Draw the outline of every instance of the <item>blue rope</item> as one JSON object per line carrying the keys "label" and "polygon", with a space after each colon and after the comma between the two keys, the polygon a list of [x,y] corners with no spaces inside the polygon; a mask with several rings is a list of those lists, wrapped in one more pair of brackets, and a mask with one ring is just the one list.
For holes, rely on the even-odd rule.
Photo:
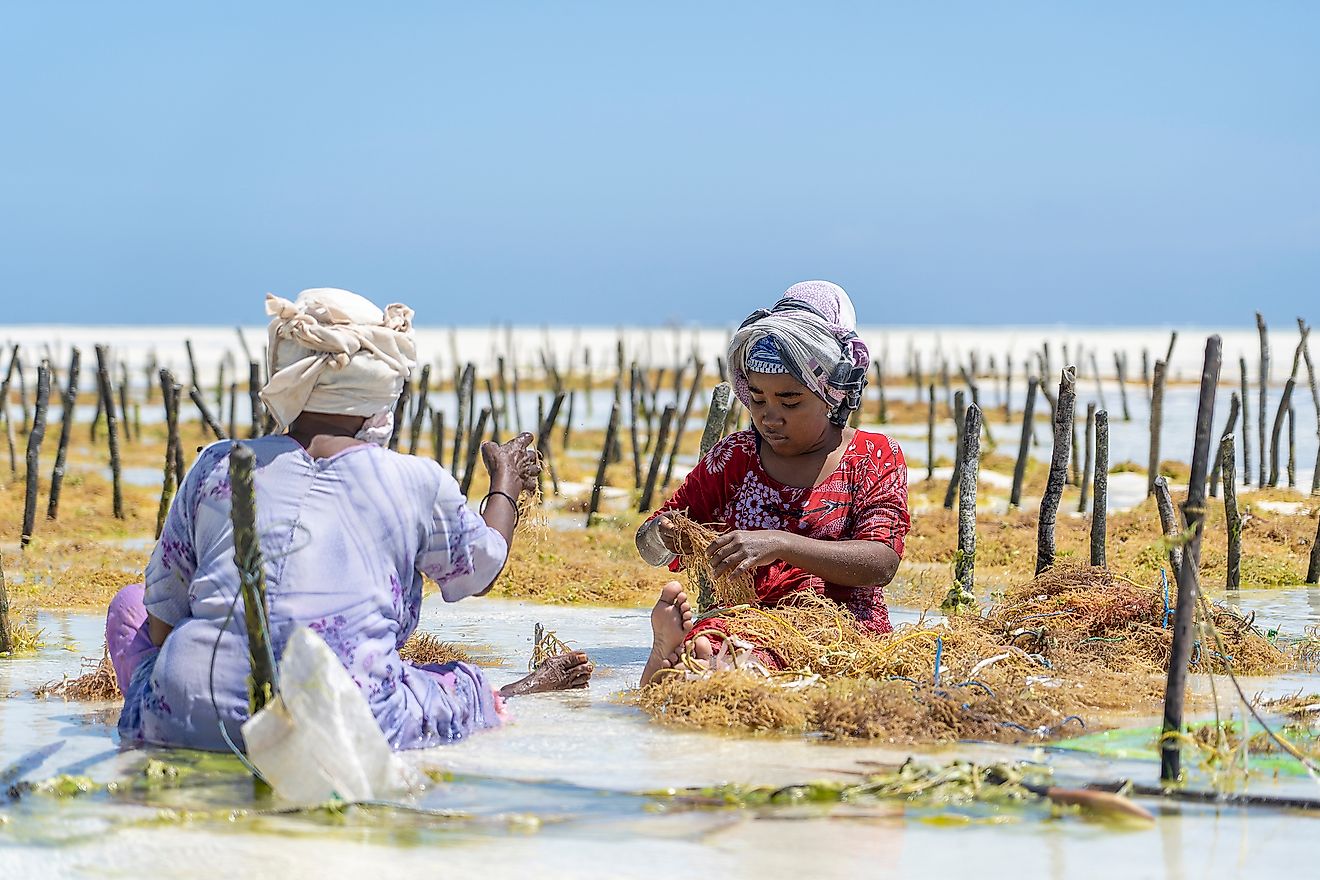
{"label": "blue rope", "polygon": [[933,684],[938,686],[940,679],[940,675],[943,647],[942,636],[937,636],[935,660],[934,663],[934,677]]}
{"label": "blue rope", "polygon": [[1169,625],[1169,621],[1173,614],[1169,599],[1169,586],[1166,569],[1161,568],[1161,577],[1163,585],[1163,603],[1164,609],[1162,623],[1162,628],[1167,629]]}
{"label": "blue rope", "polygon": [[977,680],[969,680],[955,686],[958,687],[972,687],[979,688],[992,698],[995,698],[996,696],[992,689],[982,682]]}

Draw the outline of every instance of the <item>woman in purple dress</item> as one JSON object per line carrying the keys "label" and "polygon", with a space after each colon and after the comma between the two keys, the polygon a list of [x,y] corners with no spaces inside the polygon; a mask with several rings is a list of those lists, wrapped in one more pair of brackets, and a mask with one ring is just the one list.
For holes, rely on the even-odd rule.
{"label": "woman in purple dress", "polygon": [[[501,446],[488,442],[481,447],[491,486],[480,517],[469,508],[454,478],[434,461],[388,451],[394,405],[416,360],[409,308],[395,304],[383,310],[347,290],[305,290],[295,302],[268,296],[270,381],[261,397],[284,432],[245,442],[257,459],[254,480],[259,541],[264,563],[271,634],[277,657],[295,626],[307,626],[319,634],[357,683],[387,739],[395,749],[421,748],[452,741],[500,723],[502,697],[587,685],[592,669],[585,653],[557,658],[523,679],[496,691],[471,663],[413,665],[400,658],[399,649],[417,627],[424,575],[435,582],[447,603],[488,592],[507,559],[521,493],[534,486],[540,463],[526,433]],[[124,588],[111,602],[106,641],[125,700],[118,728],[124,741],[219,750],[225,748],[222,726],[235,743],[248,713],[246,634],[233,547],[228,472],[229,440],[205,448],[181,484],[146,570],[145,583]]]}

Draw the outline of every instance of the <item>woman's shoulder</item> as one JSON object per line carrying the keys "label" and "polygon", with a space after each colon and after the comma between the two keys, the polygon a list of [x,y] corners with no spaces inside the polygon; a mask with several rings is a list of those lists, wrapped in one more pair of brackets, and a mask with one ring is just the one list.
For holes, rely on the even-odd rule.
{"label": "woman's shoulder", "polygon": [[903,454],[898,442],[883,433],[856,429],[853,439],[850,445],[848,456],[882,465],[904,463]]}
{"label": "woman's shoulder", "polygon": [[757,453],[756,436],[750,429],[731,433],[713,445],[701,460],[706,472],[719,473],[741,462],[755,459]]}

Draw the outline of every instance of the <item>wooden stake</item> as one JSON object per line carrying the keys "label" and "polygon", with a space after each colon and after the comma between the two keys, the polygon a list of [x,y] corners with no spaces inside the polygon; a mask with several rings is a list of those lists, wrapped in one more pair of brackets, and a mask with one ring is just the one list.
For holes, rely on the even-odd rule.
{"label": "wooden stake", "polygon": [[675,404],[666,404],[661,417],[657,441],[653,448],[650,465],[644,489],[639,502],[639,512],[645,512],[649,511],[659,475],[662,458],[665,451],[670,430],[676,411]]}
{"label": "wooden stake", "polygon": [[963,432],[960,439],[962,464],[959,489],[958,524],[958,549],[955,558],[955,581],[963,593],[974,596],[974,583],[976,536],[976,513],[977,481],[979,473],[980,439],[982,415],[979,407],[973,403],[966,410],[963,420]]}
{"label": "wooden stake", "polygon": [[491,416],[491,410],[487,407],[482,407],[474,429],[469,439],[461,487],[462,494],[467,495],[473,480],[478,453],[485,437],[486,426]]}
{"label": "wooden stake", "polygon": [[643,486],[642,468],[641,464],[642,450],[639,439],[639,408],[641,400],[640,380],[640,372],[635,362],[630,366],[630,389],[629,394],[630,428],[633,464],[634,483],[637,490],[641,490]]}
{"label": "wooden stake", "polygon": [[1171,571],[1176,575],[1182,565],[1182,550],[1180,541],[1183,530],[1168,487],[1167,479],[1162,475],[1155,480],[1154,493],[1161,526],[1161,532],[1168,547],[1167,551]]}
{"label": "wooden stake", "polygon": [[619,422],[620,401],[615,400],[612,405],[611,413],[607,427],[602,451],[593,485],[586,522],[588,529],[594,524],[600,505],[602,489],[607,482],[607,471]]}
{"label": "wooden stake", "polygon": [[213,434],[216,440],[228,439],[223,429],[212,415],[198,387],[194,385],[189,388],[189,395],[199,412],[205,425]]}
{"label": "wooden stake", "polygon": [[731,402],[731,386],[726,382],[721,382],[713,389],[712,398],[700,444],[700,456],[704,457],[709,450],[724,436],[724,428]]}
{"label": "wooden stake", "polygon": [[1126,388],[1126,355],[1115,350],[1114,355],[1117,381],[1119,389],[1123,421],[1128,422],[1131,418]]}
{"label": "wooden stake", "polygon": [[428,406],[431,372],[431,366],[428,362],[422,366],[420,370],[415,408],[410,428],[408,454],[415,456],[418,452],[423,425],[428,412]]}
{"label": "wooden stake", "polygon": [[1224,503],[1227,534],[1227,569],[1226,588],[1233,590],[1239,589],[1240,584],[1240,567],[1242,522],[1236,496],[1236,478],[1234,454],[1234,434],[1228,431],[1221,439],[1219,446],[1219,459],[1222,463],[1224,476]]}
{"label": "wooden stake", "polygon": [[1202,374],[1188,497],[1183,507],[1183,515],[1191,535],[1186,547],[1178,574],[1178,596],[1175,610],[1173,640],[1165,694],[1163,733],[1161,740],[1161,781],[1166,784],[1176,782],[1180,776],[1180,745],[1177,738],[1182,732],[1186,678],[1194,639],[1194,626],[1199,589],[1200,549],[1205,508],[1205,491],[1209,465],[1215,395],[1221,370],[1222,346],[1219,336],[1210,336],[1207,341]]}
{"label": "wooden stake", "polygon": [[1257,409],[1259,458],[1258,469],[1257,486],[1266,486],[1267,464],[1266,432],[1268,401],[1268,386],[1270,371],[1270,353],[1267,328],[1261,313],[1257,311],[1256,316],[1260,350],[1260,362],[1258,404]]}
{"label": "wooden stake", "polygon": [[[1236,391],[1231,393],[1229,414],[1223,431],[1221,435],[1221,449],[1222,447],[1222,439],[1234,433],[1241,406],[1241,401]],[[1209,493],[1210,497],[1217,497],[1221,472],[1224,464],[1217,454],[1211,473]]]}
{"label": "wooden stake", "polygon": [[254,438],[261,436],[264,418],[263,406],[260,399],[261,379],[261,365],[256,361],[249,361],[248,391],[251,421],[249,437]]}
{"label": "wooden stake", "polygon": [[[469,362],[462,370],[455,388],[456,400],[456,414],[450,470],[455,475],[459,474],[460,458],[464,449],[463,442],[470,419],[471,396],[469,391],[475,380],[475,366]],[[515,371],[515,384],[517,375]]]}
{"label": "wooden stake", "polygon": [[166,420],[167,438],[163,468],[161,497],[158,507],[155,535],[156,539],[160,538],[168,511],[176,490],[177,484],[182,475],[178,415],[179,390],[171,373],[166,369],[159,370],[159,382],[162,393],[163,406]]}
{"label": "wooden stake", "polygon": [[554,463],[553,448],[553,431],[566,397],[565,393],[561,391],[555,394],[545,418],[541,420],[536,442],[538,451],[551,478],[553,491],[557,497],[560,493],[560,487],[557,468]]}
{"label": "wooden stake", "polygon": [[1094,459],[1095,419],[1097,408],[1095,402],[1088,402],[1084,434],[1085,451],[1082,477],[1080,485],[1078,512],[1082,514],[1086,512],[1090,488],[1093,477]]}
{"label": "wooden stake", "polygon": [[235,443],[229,454],[229,473],[231,488],[231,517],[233,530],[234,558],[238,571],[251,673],[249,684],[249,712],[254,715],[269,703],[277,693],[276,666],[270,631],[263,563],[256,526],[255,495],[253,481],[255,458],[251,450],[242,443]]}
{"label": "wooden stake", "polygon": [[109,354],[107,346],[98,344],[95,348],[97,359],[97,374],[99,393],[106,419],[107,435],[113,484],[113,514],[116,519],[125,519],[123,508],[118,423],[112,387],[109,375]]}
{"label": "wooden stake", "polygon": [[22,528],[20,539],[20,548],[25,548],[30,543],[34,530],[39,489],[39,454],[45,431],[51,379],[51,372],[47,363],[43,360],[38,366],[36,393],[32,424],[27,437],[26,462],[26,487]]}
{"label": "wooden stake", "polygon": [[955,437],[957,441],[955,447],[955,457],[952,473],[947,487],[943,505],[945,509],[949,510],[953,509],[957,491],[960,485],[963,462],[962,456],[963,446],[961,439],[963,433],[966,408],[965,394],[961,389],[954,393],[952,412],[955,425]]}
{"label": "wooden stake", "polygon": [[933,383],[928,386],[927,441],[927,481],[933,481],[933,473],[935,465],[936,433],[936,416],[937,410],[935,385]]}
{"label": "wooden stake", "polygon": [[1095,413],[1095,455],[1094,486],[1090,535],[1090,565],[1103,567],[1107,566],[1106,554],[1107,498],[1107,477],[1109,466],[1108,412],[1102,409]]}
{"label": "wooden stake", "polygon": [[13,642],[12,631],[9,616],[9,602],[3,564],[3,554],[0,552],[0,654],[10,654],[13,650]]}
{"label": "wooden stake", "polygon": [[697,360],[693,377],[685,403],[674,433],[674,440],[669,453],[663,481],[661,484],[662,490],[669,485],[672,480],[676,459],[680,451],[683,439],[695,400],[700,390],[703,377],[704,364]]}
{"label": "wooden stake", "polygon": [[1055,557],[1055,540],[1054,529],[1066,479],[1074,418],[1075,392],[1075,366],[1066,366],[1062,371],[1055,410],[1052,458],[1046,489],[1042,499],[1038,523],[1038,547],[1035,571],[1038,575],[1054,565]]}
{"label": "wooden stake", "polygon": [[444,411],[431,408],[432,438],[432,454],[435,461],[443,465],[444,459],[444,447],[445,425]]}
{"label": "wooden stake", "polygon": [[1297,380],[1291,376],[1286,382],[1282,393],[1273,423],[1271,435],[1271,448],[1268,483],[1268,487],[1277,487],[1280,475],[1280,447],[1281,435],[1285,420],[1290,410],[1291,398]]}
{"label": "wooden stake", "polygon": [[52,473],[47,512],[47,519],[56,520],[58,513],[58,507],[65,470],[68,446],[72,433],[80,370],[80,352],[75,346],[72,350],[68,376],[68,384],[64,394],[61,427],[54,468]]}
{"label": "wooden stake", "polygon": [[1167,365],[1165,361],[1156,361],[1154,368],[1154,375],[1151,396],[1149,434],[1148,483],[1147,495],[1153,494],[1155,487],[1155,481],[1159,476],[1161,432],[1162,428],[1162,411]]}
{"label": "wooden stake", "polygon": [[1039,381],[1036,376],[1029,376],[1024,406],[1022,430],[1019,451],[1015,465],[1010,498],[1010,507],[1020,507],[1022,489],[1033,436],[1034,422],[1034,410]]}
{"label": "wooden stake", "polygon": [[1242,482],[1243,486],[1252,486],[1252,463],[1250,437],[1249,386],[1247,368],[1245,357],[1239,357],[1241,394],[1242,438],[1241,442],[1243,463],[1243,473]]}
{"label": "wooden stake", "polygon": [[1288,457],[1286,470],[1288,488],[1296,488],[1296,441],[1295,410],[1291,406],[1288,412]]}

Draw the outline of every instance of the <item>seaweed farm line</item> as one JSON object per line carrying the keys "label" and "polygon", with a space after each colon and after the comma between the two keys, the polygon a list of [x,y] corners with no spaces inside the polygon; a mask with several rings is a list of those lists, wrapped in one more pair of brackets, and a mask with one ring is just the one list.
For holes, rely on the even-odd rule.
{"label": "seaweed farm line", "polygon": [[[0,806],[0,872],[11,877],[185,878],[204,864],[214,876],[354,878],[380,872],[499,877],[672,877],[696,872],[727,876],[955,876],[974,857],[978,876],[1201,878],[1280,875],[1297,869],[1297,848],[1316,819],[1280,810],[1144,801],[1159,819],[1153,827],[1114,828],[1044,806],[1004,811],[978,806],[923,805],[920,801],[727,809],[666,809],[648,791],[730,783],[777,786],[831,778],[916,755],[938,762],[1022,760],[1050,765],[1057,785],[1126,778],[1152,784],[1159,770],[1153,743],[1141,754],[1118,758],[1062,748],[974,744],[920,749],[694,733],[650,723],[617,695],[636,683],[650,641],[646,612],[481,600],[449,605],[427,599],[421,629],[467,646],[499,683],[525,670],[537,621],[596,659],[598,672],[590,690],[515,700],[513,724],[454,745],[408,756],[442,779],[407,811],[380,807],[286,815],[260,810],[246,776],[232,759],[217,756],[210,764],[175,752],[118,751],[114,733],[117,705],[35,699],[34,686],[80,670],[80,658],[100,652],[102,619],[96,615],[41,612],[37,619],[49,645],[37,654],[0,664],[0,720],[8,761],[43,746],[48,754],[23,777],[84,776],[95,782],[156,779],[139,790],[61,797],[32,795]],[[1271,598],[1259,609],[1261,622],[1315,623],[1320,614],[1295,593],[1292,599]],[[1253,778],[1251,792],[1314,797],[1315,786],[1302,777]],[[1298,674],[1246,683],[1268,694],[1319,690],[1316,676]],[[178,765],[175,782],[159,768]]]}

